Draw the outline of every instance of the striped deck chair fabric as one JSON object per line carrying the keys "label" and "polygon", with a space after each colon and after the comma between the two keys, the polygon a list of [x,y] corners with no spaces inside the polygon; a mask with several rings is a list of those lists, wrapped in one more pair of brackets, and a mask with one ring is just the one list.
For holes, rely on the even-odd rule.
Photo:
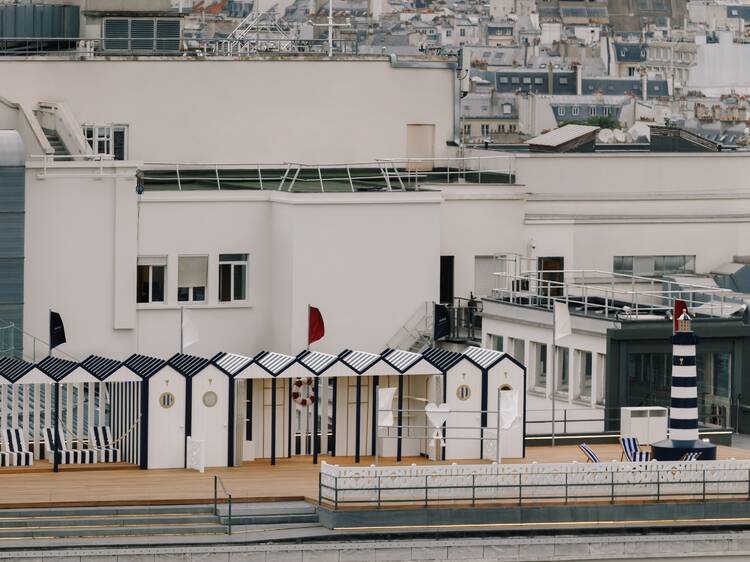
{"label": "striped deck chair fabric", "polygon": [[680,459],[680,461],[694,461],[698,460],[702,453],[699,451],[694,451],[692,452],[688,452],[683,455]]}
{"label": "striped deck chair fabric", "polygon": [[[629,462],[634,462],[648,460],[650,455],[648,453],[641,451],[637,437],[621,437],[620,442],[622,449],[621,461],[625,456]],[[645,454],[647,458],[643,458]]]}
{"label": "striped deck chair fabric", "polygon": [[587,463],[601,463],[601,461],[594,451],[591,448],[591,447],[584,443],[578,445],[587,457]]}
{"label": "striped deck chair fabric", "polygon": [[3,452],[10,462],[10,466],[33,466],[33,454],[28,448],[25,441],[22,430],[18,428],[6,428],[3,434]]}
{"label": "striped deck chair fabric", "polygon": [[[91,464],[96,462],[96,456],[94,451],[90,449],[70,449],[68,448],[64,432],[59,429],[59,442],[60,448],[56,452],[59,464]],[[54,450],[55,442],[54,429],[47,427],[43,429],[45,440],[45,455],[51,462],[54,459],[49,458],[49,453]]]}
{"label": "striped deck chair fabric", "polygon": [[89,429],[89,447],[94,450],[99,462],[120,462],[121,458],[120,450],[114,446],[109,426],[97,426]]}

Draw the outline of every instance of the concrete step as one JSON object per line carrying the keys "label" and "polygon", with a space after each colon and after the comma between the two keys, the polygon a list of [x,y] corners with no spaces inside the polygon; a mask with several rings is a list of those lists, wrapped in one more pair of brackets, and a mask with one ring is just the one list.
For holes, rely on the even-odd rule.
{"label": "concrete step", "polygon": [[82,507],[34,508],[0,509],[0,520],[8,518],[51,517],[68,516],[74,517],[85,516],[147,515],[162,514],[185,514],[200,515],[213,514],[213,506],[209,504],[201,504],[197,505],[165,505],[143,506],[116,506]]}
{"label": "concrete step", "polygon": [[62,516],[50,517],[38,517],[15,519],[0,519],[0,531],[13,529],[26,528],[81,527],[118,527],[136,525],[161,525],[184,524],[217,524],[218,518],[214,515],[169,515],[155,514],[151,515],[111,516],[79,517]]}
{"label": "concrete step", "polygon": [[[298,501],[294,502],[273,502],[232,504],[232,525],[292,524],[301,523],[318,523],[318,515],[316,507],[306,502]],[[219,509],[221,523],[228,523],[228,504],[220,504]]]}
{"label": "concrete step", "polygon": [[[232,525],[256,525],[279,524],[308,523],[318,523],[319,519],[317,514],[301,515],[265,515],[259,516],[239,515],[235,516],[233,513],[232,520]],[[229,516],[224,516],[219,518],[222,524],[228,524],[229,520]]]}
{"label": "concrete step", "polygon": [[0,541],[7,540],[16,540],[20,538],[36,538],[92,537],[129,536],[149,536],[160,535],[225,534],[227,528],[218,524],[190,524],[154,525],[147,524],[143,525],[132,525],[117,527],[100,526],[80,527],[45,527],[4,529],[0,530]]}

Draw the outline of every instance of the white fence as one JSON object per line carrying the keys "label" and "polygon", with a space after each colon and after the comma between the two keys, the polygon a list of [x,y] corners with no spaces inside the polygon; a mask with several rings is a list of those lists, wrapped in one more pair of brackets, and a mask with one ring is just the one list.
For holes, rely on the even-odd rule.
{"label": "white fence", "polygon": [[379,507],[397,504],[412,505],[509,503],[514,504],[547,502],[562,503],[573,501],[605,501],[609,502],[638,500],[665,501],[681,499],[703,500],[737,498],[750,499],[750,460],[728,460],[724,461],[627,462],[495,465],[452,465],[343,467],[322,463],[320,475],[320,503],[336,509],[346,507]]}

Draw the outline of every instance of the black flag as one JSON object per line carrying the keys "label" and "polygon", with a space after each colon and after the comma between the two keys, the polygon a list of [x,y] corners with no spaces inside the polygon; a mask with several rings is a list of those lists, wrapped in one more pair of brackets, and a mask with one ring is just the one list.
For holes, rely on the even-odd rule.
{"label": "black flag", "polygon": [[434,330],[433,339],[438,340],[441,338],[449,336],[451,332],[450,325],[450,319],[448,310],[446,306],[442,304],[435,304],[434,311]]}
{"label": "black flag", "polygon": [[50,350],[66,342],[66,339],[63,321],[59,313],[50,310],[50,334],[49,338]]}

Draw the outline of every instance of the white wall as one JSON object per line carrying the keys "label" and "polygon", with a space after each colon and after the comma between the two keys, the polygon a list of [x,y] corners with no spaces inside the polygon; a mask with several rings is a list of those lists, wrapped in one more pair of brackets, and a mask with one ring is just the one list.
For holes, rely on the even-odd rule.
{"label": "white wall", "polygon": [[[348,347],[379,352],[419,305],[437,299],[440,246],[440,194],[436,192],[403,193],[299,194],[259,192],[151,192],[136,197],[133,179],[85,178],[80,164],[61,166],[46,179],[40,179],[33,168],[27,172],[26,272],[24,322],[26,331],[46,341],[49,307],[63,314],[68,341],[60,350],[82,360],[91,352],[122,359],[136,352],[165,357],[179,351],[181,303],[177,301],[177,264],[179,255],[208,255],[207,303],[188,305],[199,333],[199,341],[184,351],[209,357],[220,350],[252,355],[264,349],[296,354],[307,346],[307,304],[320,307],[326,322],[326,336],[313,348],[336,353]],[[249,253],[247,302],[218,303],[218,260],[221,253]],[[135,281],[137,256],[167,256],[166,303],[136,304]],[[125,163],[111,168],[133,174]],[[38,359],[46,351],[38,345]]]}
{"label": "white wall", "polygon": [[155,58],[135,61],[120,59],[78,61],[22,60],[0,60],[0,95],[33,107],[40,101],[64,101],[81,123],[129,124],[129,153],[132,160],[162,162],[284,163],[368,162],[376,158],[403,157],[406,153],[406,124],[435,124],[435,156],[450,156],[446,141],[453,139],[453,70],[449,68],[393,68],[387,58],[358,56],[354,59],[283,60],[194,60],[178,58]]}

